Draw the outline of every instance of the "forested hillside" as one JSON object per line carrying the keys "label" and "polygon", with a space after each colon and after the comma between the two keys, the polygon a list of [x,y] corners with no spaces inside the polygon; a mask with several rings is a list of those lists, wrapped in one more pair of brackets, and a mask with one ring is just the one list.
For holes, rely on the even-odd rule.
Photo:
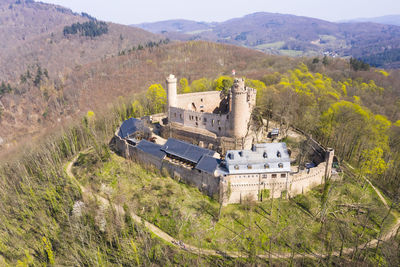
{"label": "forested hillside", "polygon": [[[0,29],[0,38],[2,42],[0,46],[0,60],[8,64],[0,64],[0,81],[14,81],[32,65],[38,64],[48,69],[51,76],[56,77],[80,65],[101,60],[103,58],[117,55],[119,51],[151,41],[157,41],[163,38],[139,29],[111,23],[100,22],[86,13],[78,14],[64,7],[32,1],[20,0],[13,1],[0,1],[0,19],[2,27]],[[68,29],[76,28],[78,24],[85,25],[86,34],[69,34]],[[103,25],[102,34],[96,34],[99,25]]]}
{"label": "forested hillside", "polygon": [[198,42],[191,42],[183,44],[165,44],[164,39],[160,42],[144,43],[121,52],[112,58],[104,59],[99,62],[77,67],[69,73],[54,77],[49,73],[47,78],[44,66],[33,65],[21,74],[18,83],[9,85],[14,89],[9,92],[5,83],[6,91],[1,97],[0,136],[4,139],[4,143],[14,144],[22,138],[29,138],[37,135],[50,127],[58,127],[69,123],[72,117],[82,115],[90,109],[101,110],[115,102],[121,96],[126,96],[135,92],[144,91],[148,85],[155,81],[162,81],[170,73],[174,73],[179,76],[183,75],[191,79],[207,75],[230,73],[233,68],[241,71],[245,74],[260,71],[259,66],[265,61],[276,62],[276,68],[286,69],[296,65],[295,60],[288,58],[281,62],[260,52],[238,47]]}
{"label": "forested hillside", "polygon": [[[390,197],[390,211],[398,209],[399,184],[397,179],[400,168],[397,163],[400,153],[397,143],[399,127],[399,105],[398,71],[371,70],[353,72],[348,61],[339,59],[305,58],[294,59],[267,55],[242,48],[203,42],[185,43],[143,47],[98,64],[91,64],[75,70],[67,78],[62,92],[71,110],[82,108],[85,117],[72,128],[67,127],[60,133],[37,143],[31,155],[24,146],[23,154],[0,168],[2,201],[0,231],[0,259],[9,263],[42,263],[63,265],[156,264],[205,265],[266,264],[267,259],[257,258],[254,253],[276,249],[292,252],[293,257],[271,260],[277,264],[344,264],[356,260],[363,264],[381,264],[395,265],[399,262],[395,250],[399,243],[398,236],[381,242],[374,248],[364,247],[350,254],[308,260],[299,256],[317,248],[312,242],[300,242],[315,227],[320,227],[314,236],[325,253],[340,251],[340,245],[355,246],[371,238],[383,235],[384,225],[392,224],[394,218],[384,207],[377,205],[367,184],[361,177],[367,176]],[[186,220],[181,211],[172,211],[162,198],[148,205],[146,192],[161,193],[162,188],[154,184],[141,184],[150,179],[172,179],[126,162],[118,163],[127,169],[115,165],[115,156],[111,155],[107,145],[117,126],[124,119],[160,111],[154,109],[160,97],[165,99],[165,94],[132,94],[149,90],[163,90],[161,85],[155,87],[151,84],[163,84],[166,74],[175,73],[180,79],[180,92],[212,90],[225,90],[232,82],[230,75],[233,66],[237,75],[246,77],[248,85],[257,89],[258,97],[254,123],[259,118],[279,120],[283,131],[292,125],[312,135],[326,145],[334,148],[341,163],[348,162],[355,167],[355,176],[346,178],[342,183],[330,183],[303,197],[263,204],[264,211],[249,203],[241,209],[259,222],[255,225],[236,211],[226,212],[220,224],[235,224],[235,230],[250,227],[251,232],[242,236],[237,246],[246,258],[237,260],[215,257],[194,256],[168,246],[154,237],[141,224],[134,224],[128,215],[124,217],[80,191],[76,182],[64,172],[64,164],[77,153],[92,146],[91,156],[80,156],[77,165],[88,169],[88,174],[80,173],[79,177],[84,178],[93,192],[119,189],[125,178],[136,179],[141,186],[136,196],[125,199],[119,190],[109,201],[122,205],[128,203],[124,210],[132,209],[170,231],[176,231],[170,220]],[[188,206],[212,223],[216,220],[218,211],[209,200],[200,200]],[[290,214],[282,210],[292,210],[312,222],[310,230],[300,233],[288,223],[293,221]],[[284,229],[291,237],[273,232],[271,238],[256,227],[271,222],[265,218],[272,220],[271,229]],[[181,185],[174,184],[165,189],[171,197],[181,196]],[[189,236],[200,233],[186,225],[183,231]],[[201,241],[213,247],[213,236]],[[320,213],[326,209],[326,216]]]}

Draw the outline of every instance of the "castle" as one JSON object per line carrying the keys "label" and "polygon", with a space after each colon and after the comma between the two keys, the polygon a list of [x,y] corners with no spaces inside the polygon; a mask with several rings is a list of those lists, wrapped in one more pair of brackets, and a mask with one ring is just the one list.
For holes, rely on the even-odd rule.
{"label": "castle", "polygon": [[166,80],[167,86],[167,102],[168,124],[164,129],[165,131],[161,134],[165,137],[172,137],[190,142],[194,139],[199,141],[198,145],[224,153],[229,149],[242,149],[251,147],[253,137],[250,133],[249,128],[249,123],[251,118],[251,114],[256,103],[256,90],[252,88],[246,87],[244,79],[235,79],[233,86],[226,96],[220,91],[212,91],[183,94],[177,95],[177,80],[175,76],[171,74]]}
{"label": "castle", "polygon": [[[246,87],[244,79],[235,79],[233,86],[227,95],[217,91],[183,94],[177,95],[177,79],[171,74],[166,80],[167,84],[167,113],[145,119],[136,119],[132,118],[124,122],[116,132],[112,142],[115,150],[124,156],[142,163],[152,165],[161,170],[166,170],[170,175],[196,187],[205,193],[217,199],[224,205],[232,203],[241,203],[246,199],[250,200],[261,201],[266,198],[274,198],[284,196],[292,196],[303,193],[315,186],[323,183],[330,177],[334,153],[333,149],[326,149],[311,139],[310,145],[316,154],[315,166],[301,170],[291,165],[291,160],[285,143],[273,143],[253,144],[249,125],[252,111],[255,106],[256,90]],[[136,139],[137,133],[155,123],[161,127],[161,135],[166,139],[159,137],[158,142],[154,143],[144,139]]]}

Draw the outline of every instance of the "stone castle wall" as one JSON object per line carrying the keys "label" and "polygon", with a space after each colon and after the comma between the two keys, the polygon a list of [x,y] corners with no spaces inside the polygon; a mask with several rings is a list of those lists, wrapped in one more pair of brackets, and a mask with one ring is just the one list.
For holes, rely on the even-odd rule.
{"label": "stone castle wall", "polygon": [[197,128],[204,129],[214,133],[219,136],[223,135],[225,136],[229,134],[229,125],[230,127],[229,118],[229,114],[219,114],[200,112],[193,111],[191,110],[187,110],[180,108],[171,107],[169,116],[171,122],[179,123],[187,127],[194,127],[193,132]]}
{"label": "stone castle wall", "polygon": [[204,112],[213,113],[215,109],[219,107],[221,100],[220,96],[221,92],[219,91],[209,91],[205,92],[201,92],[184,94],[177,94],[177,102],[176,107],[188,110],[200,112]]}
{"label": "stone castle wall", "polygon": [[219,186],[220,178],[211,174],[192,169],[170,161],[167,159],[163,160],[152,155],[139,150],[134,146],[129,144],[117,135],[115,135],[111,142],[111,144],[121,156],[125,157],[142,164],[153,166],[161,171],[167,171],[171,177],[173,177],[188,184],[196,187],[205,194],[218,200],[219,196]]}
{"label": "stone castle wall", "polygon": [[177,125],[173,127],[165,126],[161,128],[161,134],[163,138],[173,138],[188,142],[198,146],[214,150],[221,154],[225,154],[228,150],[245,149],[250,149],[252,144],[252,137],[242,138],[218,137],[215,135],[211,135],[202,133],[200,128],[196,133],[191,130],[186,130],[186,128]]}
{"label": "stone castle wall", "polygon": [[[220,200],[224,204],[241,203],[246,199],[257,201],[261,201],[260,194],[265,190],[269,190],[269,197],[278,198],[285,194],[291,197],[300,194],[305,193],[316,186],[324,183],[326,173],[330,173],[329,165],[332,163],[333,155],[333,150],[327,150],[325,160],[319,163],[317,167],[299,171],[298,173],[276,173],[277,177],[273,179],[272,174],[248,174],[217,176],[186,167],[178,163],[173,162],[167,159],[163,160],[141,151],[134,146],[129,144],[118,136],[117,131],[114,137],[110,143],[119,154],[125,157],[146,165],[152,165],[160,170],[166,170],[170,175],[186,183],[196,187],[201,191],[210,196]],[[182,140],[186,138],[192,141],[197,137],[192,134],[184,131],[180,132],[173,128],[172,137],[177,137]],[[214,145],[217,146],[216,140],[224,144],[223,138],[216,138],[199,135],[205,144],[209,144],[209,148]],[[319,149],[324,149],[320,145]],[[285,174],[285,177],[281,176]]]}

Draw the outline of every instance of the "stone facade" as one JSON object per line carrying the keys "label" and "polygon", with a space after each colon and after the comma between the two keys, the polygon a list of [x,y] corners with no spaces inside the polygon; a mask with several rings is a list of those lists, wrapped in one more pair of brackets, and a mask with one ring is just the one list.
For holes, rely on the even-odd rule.
{"label": "stone facade", "polygon": [[[200,134],[207,136],[213,134],[217,137],[228,137],[234,139],[232,143],[237,143],[247,144],[243,139],[248,139],[248,128],[252,111],[255,105],[256,97],[256,89],[246,87],[244,79],[236,79],[232,88],[226,97],[220,91],[215,91],[192,93],[177,95],[176,90],[176,80],[175,76],[171,74],[166,80],[167,86],[167,103],[169,126],[168,130],[173,130],[173,128],[178,128],[182,131],[186,131],[190,133],[199,133],[199,128],[203,130]],[[244,147],[233,147],[239,149]],[[220,143],[218,147],[223,147]],[[240,140],[238,143],[236,139]]]}

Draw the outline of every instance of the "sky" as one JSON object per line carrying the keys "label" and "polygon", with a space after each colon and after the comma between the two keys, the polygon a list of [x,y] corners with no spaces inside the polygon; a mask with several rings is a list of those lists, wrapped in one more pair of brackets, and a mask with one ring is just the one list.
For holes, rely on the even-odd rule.
{"label": "sky", "polygon": [[290,14],[318,18],[330,21],[335,21],[369,17],[374,17],[393,14],[400,14],[400,0],[279,0],[198,0],[194,1],[190,0],[118,0],[40,0],[43,2],[57,4],[71,9],[76,12],[85,12],[101,20],[124,24],[136,24],[144,22],[152,22],[173,19],[185,19],[209,22],[219,22],[257,12],[266,12]]}

